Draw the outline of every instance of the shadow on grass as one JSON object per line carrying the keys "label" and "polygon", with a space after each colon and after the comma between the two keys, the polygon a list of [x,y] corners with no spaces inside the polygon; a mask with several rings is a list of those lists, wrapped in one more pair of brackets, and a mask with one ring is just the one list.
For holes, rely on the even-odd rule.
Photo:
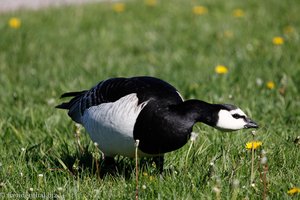
{"label": "shadow on grass", "polygon": [[[62,153],[57,158],[56,165],[61,165],[64,169],[69,171],[72,175],[78,177],[83,171],[87,171],[91,174],[97,176],[102,179],[107,175],[118,176],[122,176],[127,180],[133,177],[135,173],[135,159],[126,157],[118,156],[114,159],[114,163],[107,164],[104,160],[99,150],[95,148],[92,148],[88,145],[84,147],[77,147],[75,153],[72,154],[69,150],[68,146],[65,142]],[[160,174],[156,167],[151,158],[141,158],[139,161],[139,170],[143,171],[147,171],[151,173],[155,173]]]}
{"label": "shadow on grass", "polygon": [[[127,180],[135,176],[135,159],[119,156],[115,156],[114,163],[109,165],[105,163],[99,148],[91,144],[91,143],[85,146],[81,146],[79,143],[75,142],[74,147],[70,148],[71,146],[65,142],[58,149],[53,147],[54,145],[53,138],[47,136],[42,142],[27,148],[25,154],[26,163],[33,163],[36,169],[42,170],[67,172],[69,174],[77,178],[81,176],[83,173],[87,173],[91,176],[96,176],[102,179],[107,175],[111,175],[115,177],[119,176],[123,177]],[[158,175],[160,174],[152,158],[140,158],[138,163],[140,172],[145,172]],[[164,174],[171,173],[171,170],[165,169]]]}
{"label": "shadow on grass", "polygon": [[68,170],[71,174],[77,177],[84,171],[87,171],[92,174],[101,178],[103,178],[107,175],[119,176],[123,176],[128,180],[131,176],[134,169],[134,163],[132,159],[121,158],[115,159],[115,165],[107,165],[104,160],[99,150],[95,151],[91,150],[92,149],[88,145],[84,147],[80,148],[76,148],[76,152],[72,153],[70,152],[67,144],[65,144],[62,152],[57,159],[57,164],[61,165],[64,169]]}
{"label": "shadow on grass", "polygon": [[93,176],[97,176],[102,179],[105,175],[110,174],[116,176],[123,176],[127,179],[132,176],[135,169],[135,163],[133,159],[118,157],[115,160],[116,166],[106,166],[103,159],[100,151],[96,147],[92,147],[92,145],[87,145],[84,147],[75,144],[75,148],[70,149],[69,144],[65,143],[58,149],[53,149],[53,140],[51,137],[47,137],[41,142],[33,145],[29,147],[24,151],[25,159],[27,163],[32,163],[36,169],[40,170],[55,171],[62,171],[66,172],[75,177],[79,177],[81,173],[86,172]]}

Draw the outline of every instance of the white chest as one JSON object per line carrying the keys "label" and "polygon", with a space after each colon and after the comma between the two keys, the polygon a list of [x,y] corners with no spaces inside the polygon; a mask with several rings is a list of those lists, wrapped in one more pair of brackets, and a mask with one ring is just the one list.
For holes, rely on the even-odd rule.
{"label": "white chest", "polygon": [[86,129],[90,136],[93,141],[98,143],[100,150],[107,156],[122,155],[132,157],[134,156],[135,149],[133,135],[133,131],[136,120],[139,114],[147,102],[138,105],[138,99],[135,93],[123,97],[117,101],[109,103],[105,103],[95,106],[88,108],[84,113],[82,119],[82,124]]}

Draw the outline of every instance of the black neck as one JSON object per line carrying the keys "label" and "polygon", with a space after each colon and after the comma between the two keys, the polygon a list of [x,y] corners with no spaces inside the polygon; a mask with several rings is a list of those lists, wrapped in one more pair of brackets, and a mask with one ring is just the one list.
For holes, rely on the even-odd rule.
{"label": "black neck", "polygon": [[215,126],[218,118],[218,112],[220,108],[219,108],[218,104],[211,104],[203,101],[197,100],[187,100],[187,101],[172,107],[172,110],[180,116],[184,118],[191,123],[202,122],[206,124],[211,126]]}

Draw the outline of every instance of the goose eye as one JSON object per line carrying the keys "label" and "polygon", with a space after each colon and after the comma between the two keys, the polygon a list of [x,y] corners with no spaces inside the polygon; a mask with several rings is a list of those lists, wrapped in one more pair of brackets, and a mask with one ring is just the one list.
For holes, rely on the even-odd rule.
{"label": "goose eye", "polygon": [[232,117],[234,117],[236,119],[240,119],[241,118],[245,120],[246,118],[246,116],[237,114],[233,114]]}
{"label": "goose eye", "polygon": [[242,117],[241,115],[237,114],[233,114],[232,117],[235,117],[233,118],[238,119]]}

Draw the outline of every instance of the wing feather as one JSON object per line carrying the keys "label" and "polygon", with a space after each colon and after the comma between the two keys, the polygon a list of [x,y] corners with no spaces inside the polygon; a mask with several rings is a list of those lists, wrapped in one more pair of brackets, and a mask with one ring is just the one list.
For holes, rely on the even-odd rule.
{"label": "wing feather", "polygon": [[99,105],[103,103],[114,102],[123,97],[129,94],[136,93],[139,100],[139,104],[152,99],[160,100],[164,99],[170,104],[175,103],[182,102],[182,100],[176,89],[171,85],[157,78],[149,77],[143,76],[145,77],[119,78],[112,78],[102,81],[95,86],[89,90],[87,90],[76,92],[72,92],[64,93],[61,98],[69,97],[73,97],[69,102],[65,102],[55,107],[57,108],[69,110],[68,114],[76,123],[81,123],[81,119],[84,111],[90,107]]}

